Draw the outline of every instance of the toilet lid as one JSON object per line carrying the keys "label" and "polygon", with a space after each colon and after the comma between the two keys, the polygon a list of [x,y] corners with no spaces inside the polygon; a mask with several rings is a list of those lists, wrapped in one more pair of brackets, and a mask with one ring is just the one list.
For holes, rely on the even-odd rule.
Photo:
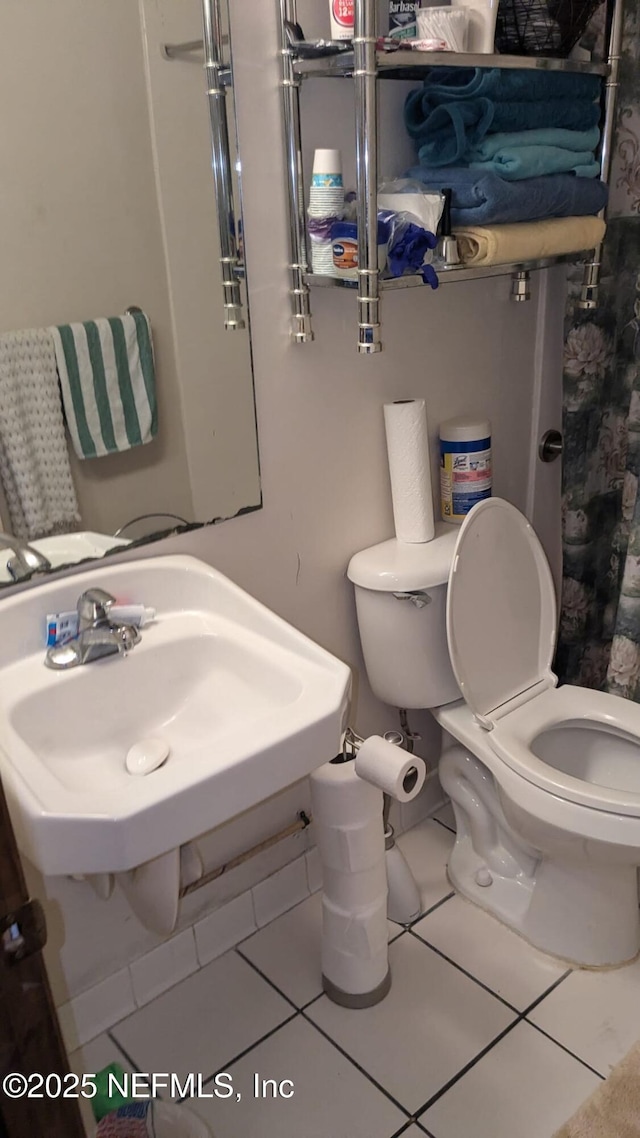
{"label": "toilet lid", "polygon": [[451,661],[456,678],[467,704],[486,726],[491,726],[496,711],[508,701],[543,681],[549,687],[555,684],[551,666],[555,643],[556,611],[555,591],[550,568],[540,542],[528,521],[514,506],[498,498],[491,498],[477,504],[464,521],[457,541],[449,577],[447,599],[447,634]]}

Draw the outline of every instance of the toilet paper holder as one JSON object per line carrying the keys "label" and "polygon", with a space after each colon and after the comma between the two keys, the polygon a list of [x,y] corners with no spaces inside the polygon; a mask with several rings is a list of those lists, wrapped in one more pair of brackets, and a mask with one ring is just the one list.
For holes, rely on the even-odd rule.
{"label": "toilet paper holder", "polygon": [[[407,727],[407,734],[397,730],[387,731],[382,737],[385,743],[404,751],[415,762],[404,770],[402,778],[402,786],[403,792],[410,795],[414,790],[418,793],[424,781],[426,769],[426,765],[423,759],[414,755],[414,741],[421,737],[411,732],[406,721],[406,711],[403,720],[401,708],[401,725]],[[336,763],[344,763],[356,760],[356,772],[358,768],[357,756],[364,744],[369,742],[348,725],[344,732],[342,750],[331,762]],[[371,780],[383,790],[385,827],[388,822],[390,803],[390,795],[398,797],[393,791],[385,788],[375,778]],[[400,798],[401,802],[409,799]]]}
{"label": "toilet paper holder", "polygon": [[[365,740],[352,728],[348,725],[344,733],[342,752],[342,761],[348,761],[354,758]],[[406,745],[407,740],[404,734],[399,731],[389,731],[384,733],[383,737],[387,742],[405,749],[409,753],[413,753],[413,748]],[[420,739],[420,735],[412,735],[412,738]]]}

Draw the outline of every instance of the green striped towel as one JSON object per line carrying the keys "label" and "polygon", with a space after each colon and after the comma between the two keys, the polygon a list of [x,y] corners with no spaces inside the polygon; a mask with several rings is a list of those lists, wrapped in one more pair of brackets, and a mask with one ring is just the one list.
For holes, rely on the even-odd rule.
{"label": "green striped towel", "polygon": [[149,321],[143,313],[131,314],[50,328],[53,338],[67,424],[76,453],[81,458],[92,458],[123,451],[150,442],[157,433],[156,383]]}

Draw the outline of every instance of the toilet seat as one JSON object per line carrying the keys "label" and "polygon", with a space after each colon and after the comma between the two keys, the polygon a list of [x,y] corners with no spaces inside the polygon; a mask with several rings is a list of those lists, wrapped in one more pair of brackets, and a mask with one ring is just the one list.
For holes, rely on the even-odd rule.
{"label": "toilet seat", "polygon": [[[570,685],[545,691],[500,719],[487,736],[490,747],[506,765],[529,782],[563,799],[599,810],[634,817],[640,817],[640,706],[614,695]],[[591,778],[579,777],[571,771],[571,767],[589,767],[588,745],[591,741],[585,732],[593,735],[592,749],[595,753]],[[558,756],[559,766],[545,760],[543,744],[553,732],[557,738],[548,740]],[[607,785],[608,778],[617,785]]]}
{"label": "toilet seat", "polygon": [[489,746],[506,765],[529,782],[562,799],[612,813],[633,817],[640,816],[640,707],[616,696],[569,685],[558,688],[551,666],[555,644],[556,611],[554,583],[542,546],[529,523],[513,505],[494,497],[475,506],[461,527],[450,572],[447,597],[447,634],[452,667],[461,692],[477,723],[486,731]]}

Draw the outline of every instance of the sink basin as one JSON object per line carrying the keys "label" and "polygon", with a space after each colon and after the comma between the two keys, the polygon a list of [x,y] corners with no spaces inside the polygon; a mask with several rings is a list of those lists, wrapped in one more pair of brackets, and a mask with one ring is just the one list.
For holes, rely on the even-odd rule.
{"label": "sink basin", "polygon": [[[98,558],[111,549],[117,546],[130,544],[129,540],[87,531],[80,531],[36,540],[30,543],[32,547],[45,555],[53,568],[78,562],[86,558]],[[0,582],[14,583],[6,565],[13,555],[11,550],[4,549],[0,551]]]}
{"label": "sink basin", "polygon": [[[346,722],[350,685],[349,669],[212,568],[191,557],[167,556],[119,565],[104,565],[0,601],[0,771],[20,849],[45,875],[124,872],[184,844],[303,777],[335,754]],[[45,614],[74,608],[80,592],[95,586],[108,590],[122,603],[142,602],[157,609],[157,620],[143,629],[141,642],[125,658],[114,656],[64,672],[45,668]],[[170,754],[162,765],[143,776],[130,773],[125,760],[133,745],[160,739]]]}

